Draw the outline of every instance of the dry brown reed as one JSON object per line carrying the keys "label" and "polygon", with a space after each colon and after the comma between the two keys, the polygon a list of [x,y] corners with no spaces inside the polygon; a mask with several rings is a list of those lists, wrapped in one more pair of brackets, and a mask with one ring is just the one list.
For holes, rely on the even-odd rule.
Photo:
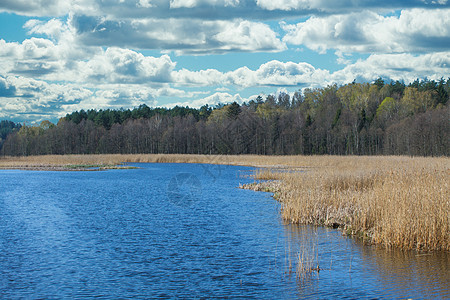
{"label": "dry brown reed", "polygon": [[[4,157],[0,156],[0,168],[32,166],[53,166],[76,165],[102,164],[109,165],[119,164],[125,162],[158,163],[194,163],[217,164],[224,164],[241,165],[265,167],[272,166],[259,156],[255,155],[241,156],[211,155],[191,155],[169,154],[95,154],[93,155],[49,155],[37,156],[15,157]],[[288,165],[286,159],[278,159],[274,158],[273,161],[280,165]]]}
{"label": "dry brown reed", "polygon": [[282,217],[294,223],[316,224],[343,228],[347,233],[359,236],[368,241],[388,247],[397,247],[406,249],[439,250],[450,251],[450,198],[449,191],[450,159],[445,157],[439,158],[416,158],[400,156],[373,157],[361,156],[268,156],[246,155],[231,156],[215,155],[153,155],[144,154],[140,155],[59,155],[24,157],[0,157],[0,168],[28,166],[53,166],[98,164],[115,165],[124,162],[206,163],[254,166],[259,168],[254,174],[256,179],[276,180],[275,183],[254,185],[252,189],[276,192],[276,197],[282,204]]}
{"label": "dry brown reed", "polygon": [[300,247],[297,256],[296,276],[301,282],[305,280],[310,278],[314,274],[318,274],[321,269],[319,265],[318,240],[317,228],[310,228],[303,226],[299,226],[299,232],[300,236],[299,245]]}
{"label": "dry brown reed", "polygon": [[310,277],[313,273],[317,273],[321,270],[318,264],[318,252],[316,248],[307,248],[302,245],[300,251],[298,252],[296,272],[297,279],[304,280]]}
{"label": "dry brown reed", "polygon": [[349,234],[360,236],[366,241],[390,247],[397,247],[407,249],[434,250],[450,250],[450,226],[449,213],[450,209],[449,180],[449,158],[367,157],[328,157],[329,166],[323,165],[303,173],[278,173],[276,179],[281,180],[281,186],[276,192],[277,199],[282,202],[282,217],[294,223],[325,225],[342,228]]}

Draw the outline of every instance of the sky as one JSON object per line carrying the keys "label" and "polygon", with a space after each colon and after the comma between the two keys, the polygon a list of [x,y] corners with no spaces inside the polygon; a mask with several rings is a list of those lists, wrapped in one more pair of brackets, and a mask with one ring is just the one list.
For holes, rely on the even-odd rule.
{"label": "sky", "polygon": [[55,121],[76,110],[133,108],[143,104],[153,107],[172,107],[176,105],[199,107],[205,104],[214,105],[236,101],[242,103],[258,97],[281,92],[291,93],[307,88],[320,88],[332,84],[340,85],[352,82],[371,82],[380,77],[387,81],[398,80],[408,83],[418,78],[439,80],[450,76],[450,3],[446,0],[414,0],[408,1],[384,0],[130,0],[1,0],[0,5],[0,118],[20,122],[36,123],[45,120]]}

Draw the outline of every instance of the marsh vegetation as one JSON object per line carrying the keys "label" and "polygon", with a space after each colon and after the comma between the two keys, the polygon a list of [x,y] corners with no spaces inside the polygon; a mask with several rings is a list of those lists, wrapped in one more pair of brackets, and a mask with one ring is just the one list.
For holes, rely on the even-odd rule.
{"label": "marsh vegetation", "polygon": [[[449,213],[450,209],[449,176],[449,158],[371,157],[320,157],[312,158],[298,157],[292,159],[292,165],[303,165],[308,168],[303,172],[281,172],[277,169],[263,170],[256,173],[255,179],[277,179],[279,184],[268,184],[268,189],[274,192],[276,197],[282,204],[282,217],[294,223],[320,225],[339,227],[347,234],[356,236],[369,243],[380,244],[388,248],[392,247],[422,250],[450,250],[450,240]],[[266,187],[263,181],[257,188],[262,190]]]}

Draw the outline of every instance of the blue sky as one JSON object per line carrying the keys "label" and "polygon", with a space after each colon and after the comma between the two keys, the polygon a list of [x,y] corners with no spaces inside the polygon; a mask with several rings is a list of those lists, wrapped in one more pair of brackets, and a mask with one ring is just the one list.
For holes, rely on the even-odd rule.
{"label": "blue sky", "polygon": [[169,0],[4,0],[0,4],[0,118],[23,122],[56,121],[67,113],[82,109],[131,108],[143,104],[170,107],[177,105],[196,107],[207,104],[249,101],[261,94],[266,95],[282,91],[290,93],[306,88],[323,87],[330,84],[345,84],[353,81],[370,82],[379,77],[410,82],[418,78],[440,79],[450,77],[450,5],[447,0],[379,1],[367,0]]}

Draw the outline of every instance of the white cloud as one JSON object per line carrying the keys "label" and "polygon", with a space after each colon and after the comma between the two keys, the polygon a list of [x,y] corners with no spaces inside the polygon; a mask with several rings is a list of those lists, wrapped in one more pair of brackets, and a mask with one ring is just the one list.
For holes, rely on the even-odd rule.
{"label": "white cloud", "polygon": [[4,97],[4,98],[8,97],[12,97],[16,96],[16,87],[14,86],[9,78],[5,78],[1,76],[0,77],[0,97]]}
{"label": "white cloud", "polygon": [[71,5],[71,1],[67,0],[42,0],[38,1],[20,0],[2,0],[0,4],[0,11],[12,12],[30,16],[61,16],[66,14],[69,12]]}
{"label": "white cloud", "polygon": [[[226,72],[221,72],[215,69],[192,71],[185,68],[176,71],[176,62],[172,61],[169,55],[163,55],[159,57],[146,56],[135,51],[113,47],[96,51],[82,61],[73,59],[64,55],[64,47],[45,39],[32,38],[21,43],[10,43],[0,40],[0,75],[6,76],[12,74],[55,81],[63,81],[91,88],[101,84],[114,84],[145,85],[156,89],[160,89],[171,85],[179,87],[201,87],[210,86],[214,88],[228,88],[232,86],[240,88],[245,88],[263,86],[322,86],[333,82],[342,83],[350,81],[356,77],[371,79],[378,76],[391,77],[403,75],[405,79],[436,75],[443,76],[448,73],[450,64],[449,59],[449,52],[440,52],[421,55],[401,54],[382,54],[372,55],[366,60],[359,61],[331,74],[326,70],[316,68],[310,64],[303,62],[283,62],[276,60],[270,61],[253,70],[243,67]],[[344,54],[338,54],[343,58]]]}
{"label": "white cloud", "polygon": [[317,81],[325,81],[330,72],[327,71],[316,69],[311,65],[307,63],[282,62],[274,60],[261,65],[258,69],[254,71],[244,67],[228,73],[226,75],[228,82],[235,85],[244,87],[261,86],[302,86],[311,84],[315,85]]}
{"label": "white cloud", "polygon": [[272,11],[276,10],[289,11],[311,11],[331,13],[346,13],[354,11],[359,11],[367,9],[372,9],[384,11],[395,8],[398,9],[402,9],[414,7],[441,7],[447,4],[447,0],[430,1],[426,0],[422,0],[422,3],[416,1],[382,0],[367,0],[363,1],[345,0],[335,1],[337,0],[255,0],[258,6],[264,9]]}
{"label": "white cloud", "polygon": [[288,10],[307,9],[311,9],[312,5],[313,4],[311,0],[256,0],[257,5],[265,9],[270,10]]}
{"label": "white cloud", "polygon": [[352,81],[356,78],[360,81],[371,81],[379,77],[388,78],[395,80],[404,80],[406,83],[411,82],[418,78],[425,78],[437,80],[449,72],[450,66],[450,52],[443,52],[418,55],[406,54],[375,54],[370,56],[365,60],[361,60],[351,65],[346,66],[344,69],[334,72],[331,77],[334,82],[341,83],[347,83]]}
{"label": "white cloud", "polygon": [[238,49],[242,51],[247,51],[251,52],[256,51],[279,51],[287,49],[284,43],[278,40],[275,33],[268,25],[261,23],[255,23],[245,20],[242,20],[227,24],[224,24],[222,31],[215,35],[213,39],[223,45],[220,49],[227,50]]}
{"label": "white cloud", "polygon": [[16,74],[49,80],[76,82],[88,84],[101,81],[112,83],[144,83],[151,84],[171,81],[171,73],[176,65],[167,54],[159,57],[146,56],[131,50],[112,47],[105,50],[99,48],[95,50],[77,51],[65,43],[55,44],[50,40],[39,38],[31,38],[20,43],[8,43],[0,39],[0,75]]}
{"label": "white cloud", "polygon": [[312,87],[319,87],[334,83],[341,84],[350,82],[357,78],[361,80],[370,81],[380,77],[402,80],[409,83],[417,78],[439,79],[450,70],[450,51],[419,55],[405,54],[375,54],[370,56],[365,60],[360,60],[339,70],[332,73],[327,70],[317,69],[308,63],[282,62],[276,60],[265,63],[255,70],[243,67],[224,73],[214,70],[207,70],[194,72],[184,69],[180,71],[174,71],[172,75],[173,82],[179,85],[215,86],[220,85],[224,87],[235,86],[241,88],[272,86],[287,87],[291,86]]}
{"label": "white cloud", "polygon": [[156,18],[163,19],[176,18],[228,20],[238,18],[243,18],[255,20],[270,20],[277,18],[306,16],[311,13],[346,13],[370,9],[381,11],[419,7],[432,8],[448,7],[448,0],[426,0],[418,1],[396,0],[367,0],[363,1],[347,0],[336,1],[332,0],[169,0],[74,0],[40,0],[36,1],[22,0],[1,0],[0,5],[0,12],[4,11],[29,16],[41,16],[60,17],[72,14],[83,14],[93,16],[107,16],[119,19],[139,19]]}
{"label": "white cloud", "polygon": [[86,62],[81,62],[79,66],[79,71],[84,73],[82,80],[95,81],[103,81],[113,83],[132,83],[130,84],[145,83],[149,84],[154,83],[168,82],[171,81],[171,73],[176,64],[172,61],[168,55],[163,55],[157,59],[157,57],[145,56],[135,51],[113,47],[95,56]]}
{"label": "white cloud", "polygon": [[311,84],[315,84],[319,81],[324,81],[330,72],[315,68],[311,65],[307,63],[282,62],[275,60],[262,64],[257,70],[252,70],[247,67],[243,67],[225,73],[212,69],[196,71],[190,71],[186,69],[172,72],[173,83],[180,85],[215,86],[219,85],[224,86],[236,86],[242,88],[261,86],[301,86]]}
{"label": "white cloud", "polygon": [[256,52],[261,51],[281,51],[286,49],[285,44],[278,38],[276,33],[266,24],[244,20],[222,21],[209,21],[193,19],[180,19],[176,18],[164,19],[118,20],[104,18],[75,15],[69,21],[71,27],[75,30],[78,42],[86,45],[97,46],[106,46],[127,47],[137,49],[175,50],[179,53],[203,54],[224,53],[234,51]]}
{"label": "white cloud", "polygon": [[52,41],[46,39],[38,38],[34,38],[24,40],[21,44],[17,43],[8,43],[3,40],[0,40],[0,56],[7,57],[12,57],[16,59],[39,59],[56,60],[57,58],[55,46]]}
{"label": "white cloud", "polygon": [[64,24],[61,20],[57,19],[52,19],[46,22],[40,20],[32,19],[26,22],[23,27],[29,29],[28,34],[43,34],[56,39],[60,39],[62,34],[66,31],[69,30],[66,24]]}
{"label": "white cloud", "polygon": [[178,71],[174,71],[172,74],[173,81],[174,83],[188,86],[202,86],[217,85],[224,84],[224,74],[218,70],[212,69],[203,70],[197,71],[191,71],[186,69],[182,69]]}
{"label": "white cloud", "polygon": [[181,85],[213,86],[217,85],[226,86],[236,86],[242,88],[261,86],[301,86],[311,84],[315,84],[320,81],[323,82],[329,74],[329,72],[321,69],[316,69],[311,65],[307,63],[282,62],[274,60],[263,64],[257,70],[252,70],[247,67],[242,67],[235,70],[224,73],[212,69],[197,71],[190,71],[186,69],[173,72],[172,77],[175,83]]}
{"label": "white cloud", "polygon": [[311,49],[322,53],[329,49],[337,49],[342,52],[389,53],[399,53],[407,51],[419,52],[426,51],[441,51],[447,49],[450,44],[450,9],[430,10],[416,9],[402,11],[400,16],[385,17],[370,11],[340,15],[334,15],[326,17],[312,17],[304,22],[292,25],[282,23],[282,27],[287,33],[283,39],[286,43],[297,45],[304,45]]}
{"label": "white cloud", "polygon": [[235,6],[239,5],[240,0],[171,0],[170,3],[170,8],[192,8],[197,6],[206,5],[219,6],[226,7],[231,6],[235,7]]}
{"label": "white cloud", "polygon": [[136,3],[137,7],[150,8],[155,6],[153,5],[151,0],[139,0],[137,4]]}
{"label": "white cloud", "polygon": [[50,73],[56,72],[61,69],[62,65],[65,62],[59,60],[61,51],[49,40],[38,38],[32,38],[24,41],[21,44],[17,43],[8,43],[3,40],[0,40],[0,75],[17,74],[28,74],[28,76],[36,77],[40,77]]}
{"label": "white cloud", "polygon": [[[14,93],[6,97],[0,93],[0,99],[2,103],[0,107],[0,116],[5,116],[11,119],[15,118],[24,121],[40,121],[44,119],[51,119],[60,114],[63,106],[72,103],[78,102],[91,96],[92,92],[87,89],[70,84],[50,84],[44,81],[31,79],[21,76],[9,76],[3,79],[7,81],[10,88],[14,86]],[[0,84],[2,80],[2,77],[0,77]]]}
{"label": "white cloud", "polygon": [[34,78],[40,78],[48,80],[64,80],[73,81],[80,78],[79,71],[77,69],[80,59],[87,59],[95,53],[101,51],[101,47],[94,50],[91,48],[81,48],[76,45],[72,45],[69,41],[60,42],[57,44],[47,39],[33,37],[20,43],[9,43],[0,39],[0,75],[15,74],[25,75]]}

